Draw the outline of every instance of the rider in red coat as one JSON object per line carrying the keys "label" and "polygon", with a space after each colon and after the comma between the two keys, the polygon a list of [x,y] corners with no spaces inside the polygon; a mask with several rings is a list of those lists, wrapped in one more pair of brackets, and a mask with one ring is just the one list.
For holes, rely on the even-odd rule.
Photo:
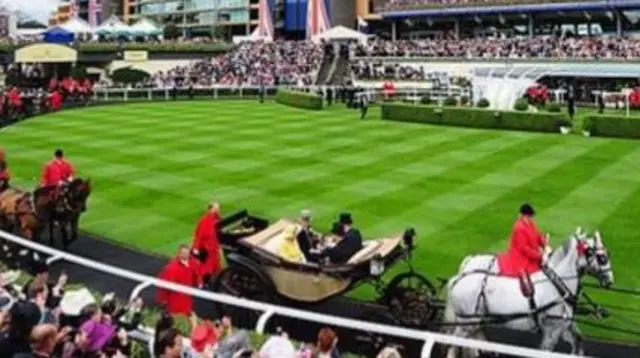
{"label": "rider in red coat", "polygon": [[546,245],[546,240],[538,230],[533,219],[535,213],[530,204],[524,204],[520,209],[520,216],[513,227],[508,251],[499,257],[500,274],[505,276],[520,277],[523,273],[529,275],[540,270],[543,259],[543,250]]}
{"label": "rider in red coat", "polygon": [[192,248],[195,255],[201,258],[201,273],[204,278],[206,284],[212,276],[217,274],[221,270],[220,247],[217,235],[217,224],[220,219],[220,209],[218,203],[213,203],[208,206],[207,211],[200,219],[195,230]]}
{"label": "rider in red coat", "polygon": [[[179,250],[178,255],[167,264],[158,276],[159,279],[168,281],[190,287],[200,287],[202,283],[199,271],[200,271],[198,262],[190,256],[188,246],[182,245]],[[167,307],[167,311],[173,315],[182,315],[189,316],[192,312],[192,299],[190,295],[185,294],[169,290],[158,288],[156,291],[156,299],[159,304]]]}
{"label": "rider in red coat", "polygon": [[59,186],[66,182],[73,180],[75,170],[72,164],[64,158],[63,150],[59,149],[54,152],[54,159],[48,162],[44,168],[41,177],[40,184],[42,187],[51,186]]}

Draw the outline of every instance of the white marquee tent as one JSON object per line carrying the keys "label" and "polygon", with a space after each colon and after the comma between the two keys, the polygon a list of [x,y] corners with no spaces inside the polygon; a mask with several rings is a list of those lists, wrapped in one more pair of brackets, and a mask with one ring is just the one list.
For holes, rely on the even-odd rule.
{"label": "white marquee tent", "polygon": [[123,22],[122,22],[117,16],[113,15],[110,17],[94,30],[98,35],[111,36],[127,36],[131,34],[131,28]]}
{"label": "white marquee tent", "polygon": [[61,28],[65,30],[74,34],[94,34],[95,30],[83,19],[77,17],[73,17],[63,24],[59,26]]}
{"label": "white marquee tent", "polygon": [[130,27],[130,30],[133,35],[140,36],[158,36],[163,34],[163,29],[150,20],[145,18],[142,18],[136,23]]}
{"label": "white marquee tent", "polygon": [[346,27],[339,25],[334,27],[316,35],[311,40],[315,42],[319,42],[322,40],[333,41],[357,40],[361,42],[366,42],[369,37],[369,35],[363,33]]}

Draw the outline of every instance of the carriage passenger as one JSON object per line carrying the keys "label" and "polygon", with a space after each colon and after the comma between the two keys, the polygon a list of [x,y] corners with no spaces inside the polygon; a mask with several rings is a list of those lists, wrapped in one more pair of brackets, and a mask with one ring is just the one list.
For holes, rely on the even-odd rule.
{"label": "carriage passenger", "polygon": [[297,227],[293,225],[286,228],[283,234],[284,238],[278,249],[278,255],[290,262],[304,262],[304,256],[298,244],[297,237]]}
{"label": "carriage passenger", "polygon": [[320,236],[311,228],[311,220],[312,218],[310,210],[302,210],[299,221],[300,228],[296,236],[298,245],[304,256],[307,262],[315,262],[319,260],[318,254],[313,252],[319,243]]}
{"label": "carriage passenger", "polygon": [[359,230],[353,227],[353,222],[350,213],[342,213],[339,218],[340,232],[343,233],[343,237],[335,246],[324,251],[322,256],[329,258],[330,262],[338,264],[347,263],[352,256],[363,248],[362,237]]}

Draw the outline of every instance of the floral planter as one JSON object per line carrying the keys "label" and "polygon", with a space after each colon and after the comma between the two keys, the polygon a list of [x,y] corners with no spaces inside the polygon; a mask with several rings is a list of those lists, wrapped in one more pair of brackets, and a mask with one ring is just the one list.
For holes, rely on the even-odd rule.
{"label": "floral planter", "polygon": [[561,126],[560,129],[560,133],[564,135],[566,135],[570,133],[571,131],[571,127],[563,126]]}
{"label": "floral planter", "polygon": [[586,137],[590,137],[590,132],[585,130],[584,132],[583,130],[583,136]]}

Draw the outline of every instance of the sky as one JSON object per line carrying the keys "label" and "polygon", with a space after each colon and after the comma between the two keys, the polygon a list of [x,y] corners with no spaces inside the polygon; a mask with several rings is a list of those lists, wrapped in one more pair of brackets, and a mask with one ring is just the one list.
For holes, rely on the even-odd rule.
{"label": "sky", "polygon": [[55,10],[56,6],[62,1],[59,0],[2,0],[2,2],[8,5],[13,9],[16,9],[21,11],[37,20],[46,22],[51,12]]}

